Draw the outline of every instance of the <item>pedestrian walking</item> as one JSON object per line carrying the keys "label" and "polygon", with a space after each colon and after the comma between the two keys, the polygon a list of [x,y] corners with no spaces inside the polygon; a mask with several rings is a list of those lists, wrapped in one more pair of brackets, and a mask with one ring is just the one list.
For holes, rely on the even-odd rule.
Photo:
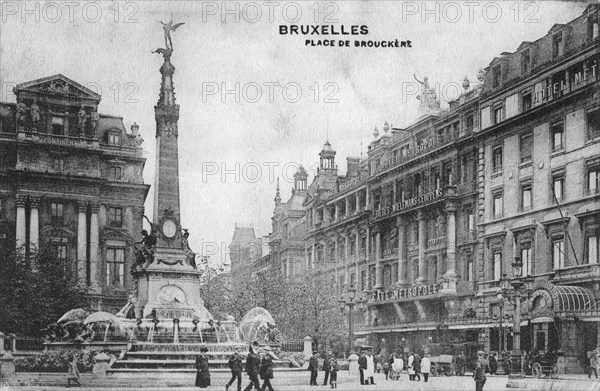
{"label": "pedestrian walking", "polygon": [[258,354],[258,342],[255,341],[250,347],[248,355],[246,359],[246,372],[248,375],[250,382],[244,391],[250,391],[253,387],[257,390],[260,390],[260,383],[258,377],[260,373],[260,358]]}
{"label": "pedestrian walking", "polygon": [[225,387],[227,391],[229,390],[229,388],[234,382],[237,378],[237,391],[241,391],[242,379],[242,370],[243,372],[242,359],[241,354],[242,348],[241,346],[237,346],[234,353],[230,357],[228,361],[228,365],[231,371],[232,376],[230,380]]}
{"label": "pedestrian walking", "polygon": [[365,385],[365,371],[367,368],[367,361],[364,350],[363,352],[362,350],[359,358],[358,361],[360,376],[360,381],[361,385]]}
{"label": "pedestrian walking", "polygon": [[511,370],[512,362],[509,354],[505,351],[503,353],[503,364],[504,374],[509,375],[511,374]]}
{"label": "pedestrian walking", "polygon": [[69,362],[67,370],[67,388],[71,387],[71,382],[75,382],[76,386],[81,387],[81,383],[79,382],[80,374],[77,364],[77,358],[72,354],[69,358]]}
{"label": "pedestrian walking", "polygon": [[489,360],[490,374],[495,376],[497,372],[498,367],[498,363],[496,355],[496,352],[492,352],[489,357]]}
{"label": "pedestrian walking", "polygon": [[595,352],[596,360],[596,373],[600,373],[600,357],[598,352]]}
{"label": "pedestrian walking", "polygon": [[595,375],[596,379],[598,379],[598,373],[597,369],[598,363],[598,359],[596,355],[596,353],[592,353],[589,360],[589,365],[588,378],[591,378],[592,371]]}
{"label": "pedestrian walking", "polygon": [[485,353],[482,351],[478,351],[476,356],[478,356],[474,372],[473,371],[473,376],[476,386],[476,391],[482,391],[486,381],[485,371],[488,366],[487,360],[484,359]]}
{"label": "pedestrian walking", "polygon": [[263,384],[260,390],[264,391],[268,389],[268,391],[274,391],[270,380],[274,377],[273,372],[274,364],[271,355],[272,352],[270,346],[265,346],[261,352],[260,376],[263,380]]}
{"label": "pedestrian walking", "polygon": [[421,370],[422,375],[423,373],[424,382],[428,382],[428,378],[430,373],[431,367],[431,362],[429,356],[429,354],[425,354],[422,360],[421,361],[421,366],[420,364]]}
{"label": "pedestrian walking", "polygon": [[195,364],[197,371],[196,379],[195,382],[195,386],[201,388],[207,388],[210,384],[209,362],[206,354],[208,351],[208,347],[202,347],[200,350],[200,355],[197,356]]}
{"label": "pedestrian walking", "polygon": [[421,375],[420,377],[421,371],[421,358],[419,354],[417,353],[414,354],[414,359],[413,363],[414,371],[415,381],[420,381],[421,379]]}
{"label": "pedestrian walking", "polygon": [[375,385],[374,378],[375,369],[374,358],[371,351],[368,351],[367,355],[366,356],[367,363],[367,367],[365,371],[365,380],[366,384]]}
{"label": "pedestrian walking", "polygon": [[324,354],[323,359],[323,364],[322,368],[324,372],[324,378],[323,385],[327,385],[329,381],[330,371],[329,360],[331,356],[331,352],[327,350]]}
{"label": "pedestrian walking", "polygon": [[413,352],[412,351],[409,355],[407,362],[407,368],[409,376],[409,380],[412,381],[416,380],[415,379],[414,361],[415,357]]}
{"label": "pedestrian walking", "polygon": [[331,388],[337,388],[337,376],[339,369],[339,365],[336,358],[332,355],[329,360],[330,374],[331,378],[330,379]]}
{"label": "pedestrian walking", "polygon": [[319,360],[318,362],[319,355],[317,351],[313,351],[313,355],[309,360],[309,365],[308,369],[311,373],[310,380],[310,386],[317,386],[317,380],[319,365]]}

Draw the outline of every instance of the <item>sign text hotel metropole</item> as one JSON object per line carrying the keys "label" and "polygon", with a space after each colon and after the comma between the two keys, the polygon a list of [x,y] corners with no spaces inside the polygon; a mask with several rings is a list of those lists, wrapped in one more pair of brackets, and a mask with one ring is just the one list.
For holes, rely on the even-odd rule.
{"label": "sign text hotel metropole", "polygon": [[421,203],[428,202],[443,196],[443,188],[438,188],[430,192],[413,197],[391,205],[392,206],[382,207],[374,211],[373,217],[376,218],[382,217],[401,210],[404,209],[421,204]]}
{"label": "sign text hotel metropole", "polygon": [[401,288],[387,291],[383,292],[373,292],[371,295],[371,301],[386,301],[416,297],[425,296],[436,294],[440,292],[440,284],[433,284],[431,285],[423,285],[415,286],[407,288]]}

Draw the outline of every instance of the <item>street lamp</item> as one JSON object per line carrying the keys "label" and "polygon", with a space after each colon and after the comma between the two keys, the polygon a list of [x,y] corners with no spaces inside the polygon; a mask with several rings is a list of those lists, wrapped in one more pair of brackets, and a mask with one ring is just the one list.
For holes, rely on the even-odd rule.
{"label": "street lamp", "polygon": [[346,295],[341,297],[339,301],[342,310],[346,307],[348,307],[348,325],[349,329],[348,340],[348,355],[352,354],[353,350],[354,338],[354,329],[353,310],[356,303],[355,296],[356,298],[356,290],[354,286],[350,286],[347,291]]}
{"label": "street lamp", "polygon": [[[515,256],[512,265],[512,279],[504,275],[501,281],[501,285],[502,293],[498,293],[498,299],[502,302],[505,297],[514,305],[513,326],[513,349],[511,353],[512,363],[511,373],[517,374],[522,376],[521,334],[520,330],[521,318],[521,291],[525,282],[522,278],[523,268],[523,263],[520,256]],[[502,331],[503,307],[501,307],[500,327]],[[509,298],[509,293],[513,294],[514,302]]]}

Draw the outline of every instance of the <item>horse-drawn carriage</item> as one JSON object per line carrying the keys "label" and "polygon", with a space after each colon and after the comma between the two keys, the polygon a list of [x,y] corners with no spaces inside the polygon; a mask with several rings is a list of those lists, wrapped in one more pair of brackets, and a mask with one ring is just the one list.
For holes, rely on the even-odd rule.
{"label": "horse-drawn carriage", "polygon": [[554,379],[558,378],[559,374],[559,370],[557,362],[558,360],[558,353],[554,352],[546,352],[534,356],[530,356],[526,366],[530,369],[532,375],[538,378],[540,378],[544,376],[553,378]]}
{"label": "horse-drawn carriage", "polygon": [[476,352],[480,347],[475,343],[447,344],[429,344],[424,347],[424,351],[430,355],[431,367],[431,376],[443,375],[449,376],[456,375],[463,376],[466,370],[473,370],[476,359]]}

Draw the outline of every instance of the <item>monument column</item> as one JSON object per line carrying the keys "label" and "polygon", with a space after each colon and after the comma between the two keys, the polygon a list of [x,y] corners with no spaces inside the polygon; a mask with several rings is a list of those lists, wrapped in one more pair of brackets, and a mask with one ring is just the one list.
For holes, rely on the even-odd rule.
{"label": "monument column", "polygon": [[77,242],[77,277],[80,282],[87,283],[87,209],[88,203],[83,201],[78,201],[77,205],[78,207],[78,219]]}
{"label": "monument column", "polygon": [[427,267],[425,255],[426,242],[426,226],[425,215],[423,211],[419,209],[418,214],[418,231],[419,235],[418,242],[419,246],[418,255],[418,267],[419,275],[416,281],[416,285],[422,285],[426,284],[427,280]]}
{"label": "monument column", "polygon": [[90,233],[90,288],[89,288],[92,293],[100,293],[101,290],[100,285],[101,272],[100,271],[101,266],[100,263],[101,256],[100,255],[100,248],[99,244],[100,240],[99,235],[99,221],[98,217],[99,209],[99,204],[91,203]]}
{"label": "monument column", "polygon": [[404,221],[399,216],[397,220],[398,238],[398,277],[397,286],[401,288],[408,286],[407,277],[407,264],[406,241],[406,225]]}
{"label": "monument column", "polygon": [[26,196],[18,195],[16,197],[16,248],[18,249],[21,247],[26,245],[26,215],[25,210],[26,200]]}
{"label": "monument column", "polygon": [[40,197],[29,197],[30,213],[30,233],[29,248],[30,254],[37,251],[39,247],[39,211]]}

